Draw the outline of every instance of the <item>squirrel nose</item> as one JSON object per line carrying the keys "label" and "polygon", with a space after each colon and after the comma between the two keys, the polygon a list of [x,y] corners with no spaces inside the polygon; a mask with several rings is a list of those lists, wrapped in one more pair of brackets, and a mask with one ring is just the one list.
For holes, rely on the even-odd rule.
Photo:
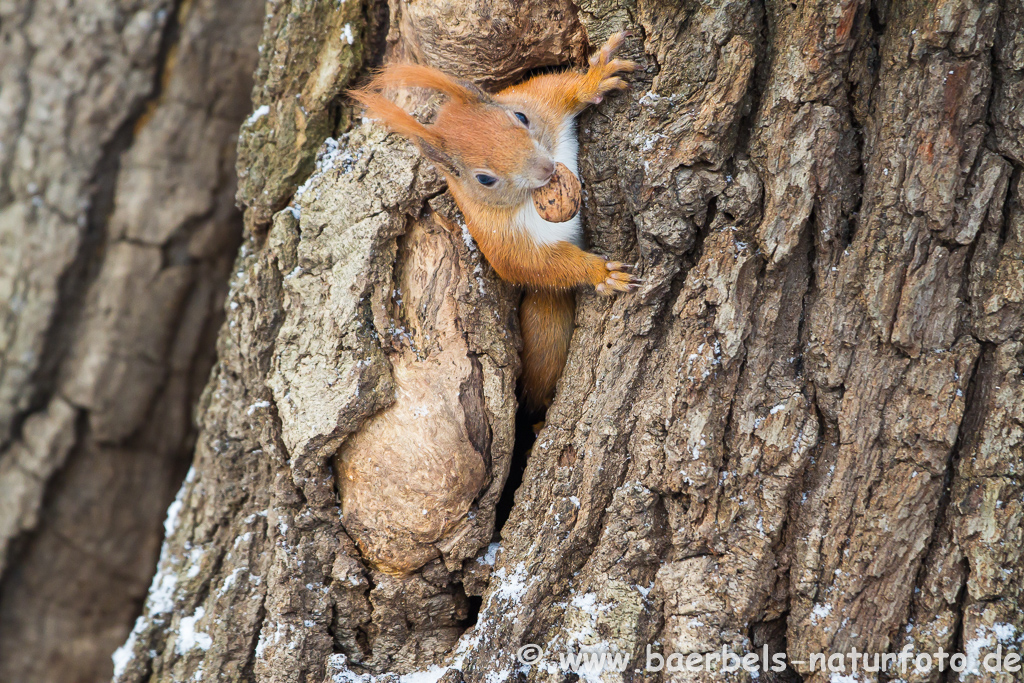
{"label": "squirrel nose", "polygon": [[555,169],[555,165],[553,161],[549,159],[544,159],[538,166],[538,174],[539,178],[546,182],[554,175]]}

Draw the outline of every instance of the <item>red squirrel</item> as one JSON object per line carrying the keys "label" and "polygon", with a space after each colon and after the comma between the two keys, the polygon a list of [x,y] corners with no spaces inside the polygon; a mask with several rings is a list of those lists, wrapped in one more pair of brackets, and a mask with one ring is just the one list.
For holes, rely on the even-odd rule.
{"label": "red squirrel", "polygon": [[[591,60],[587,73],[566,72],[540,75],[491,95],[468,81],[453,78],[434,68],[410,64],[388,66],[362,88],[349,94],[366,108],[368,115],[410,140],[445,175],[450,192],[465,217],[467,228],[483,255],[501,278],[527,289],[519,310],[523,345],[522,399],[530,410],[549,405],[566,360],[574,324],[575,302],[573,288],[582,284],[593,285],[598,294],[610,295],[635,289],[641,282],[628,272],[629,266],[582,250],[582,229],[578,215],[563,223],[550,223],[538,215],[530,193],[549,182],[559,161],[578,176],[575,119],[589,104],[599,104],[607,93],[627,86],[618,74],[635,70],[633,62],[612,58],[625,39],[625,33],[614,34]],[[380,93],[389,87],[416,87],[436,90],[448,96],[432,125],[424,125]]]}

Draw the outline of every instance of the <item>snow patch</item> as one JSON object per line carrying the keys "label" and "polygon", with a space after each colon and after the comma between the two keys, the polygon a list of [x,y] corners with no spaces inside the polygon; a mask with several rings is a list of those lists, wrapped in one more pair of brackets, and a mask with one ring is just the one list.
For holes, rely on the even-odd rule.
{"label": "snow patch", "polygon": [[199,606],[191,617],[182,617],[179,624],[179,632],[175,647],[176,652],[180,655],[184,655],[189,651],[196,648],[206,651],[212,646],[212,638],[207,634],[202,632],[196,631],[195,626],[196,622],[202,619],[205,614],[205,609]]}
{"label": "snow patch", "polygon": [[144,616],[140,616],[136,620],[132,630],[125,643],[116,650],[112,655],[112,661],[114,666],[113,679],[119,678],[124,672],[127,666],[134,658],[134,649],[137,642],[137,638],[148,625],[148,621]]}
{"label": "snow patch", "polygon": [[250,416],[253,415],[256,410],[263,408],[268,408],[272,405],[269,401],[263,400],[265,401],[259,401],[254,403],[247,408],[246,414]]}
{"label": "snow patch", "polygon": [[240,567],[233,570],[224,580],[221,587],[217,592],[218,596],[222,596],[236,584],[238,576],[246,569],[242,567]]}
{"label": "snow patch", "polygon": [[517,564],[513,573],[509,575],[504,567],[495,572],[494,577],[498,582],[498,586],[492,595],[497,599],[514,602],[518,602],[525,595],[526,589],[526,571],[525,564],[521,562]]}
{"label": "snow patch", "polygon": [[164,524],[166,538],[167,537],[171,536],[177,527],[178,520],[178,516],[182,507],[181,492],[179,492],[179,496],[172,502],[168,508],[166,518]]}
{"label": "snow patch", "polygon": [[161,568],[154,577],[149,590],[148,610],[151,615],[168,613],[172,611],[174,604],[173,598],[176,587],[176,575],[167,572],[161,563]]}
{"label": "snow patch", "polygon": [[499,543],[490,543],[484,556],[477,558],[477,563],[482,565],[493,566],[496,560],[496,556],[501,547]]}
{"label": "snow patch", "polygon": [[817,623],[817,619],[823,619],[829,616],[832,612],[832,606],[829,604],[818,604],[812,609],[812,613],[815,618],[813,623]]}
{"label": "snow patch", "polygon": [[246,121],[246,125],[251,125],[260,119],[269,114],[270,110],[269,105],[262,105],[255,110]]}
{"label": "snow patch", "polygon": [[998,640],[1003,643],[1010,643],[1014,641],[1016,637],[1016,627],[1010,623],[998,622],[993,624],[992,631]]}
{"label": "snow patch", "polygon": [[832,673],[830,677],[830,683],[862,683],[860,678],[855,674],[846,675],[837,673]]}

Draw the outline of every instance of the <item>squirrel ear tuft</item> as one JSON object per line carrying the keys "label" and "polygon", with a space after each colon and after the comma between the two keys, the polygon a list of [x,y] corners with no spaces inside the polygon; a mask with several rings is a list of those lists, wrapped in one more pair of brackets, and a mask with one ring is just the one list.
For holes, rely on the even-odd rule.
{"label": "squirrel ear tuft", "polygon": [[435,136],[422,124],[400,107],[369,87],[361,89],[349,91],[348,95],[364,106],[368,117],[382,121],[391,130],[419,144],[420,140],[433,141]]}
{"label": "squirrel ear tuft", "polygon": [[380,90],[390,87],[413,87],[437,90],[446,94],[453,99],[465,103],[492,103],[491,96],[471,81],[454,78],[435,68],[416,64],[391,64],[377,74],[366,88],[366,90]]}
{"label": "squirrel ear tuft", "polygon": [[454,158],[443,150],[443,141],[438,134],[415,119],[411,115],[381,94],[382,89],[393,87],[417,87],[437,90],[462,103],[473,104],[493,102],[491,96],[476,85],[466,80],[455,79],[434,68],[412,64],[389,65],[380,72],[363,88],[349,91],[350,96],[365,107],[368,116],[382,121],[388,128],[415,143],[425,157],[439,166],[448,174],[459,177],[460,172]]}
{"label": "squirrel ear tuft", "polygon": [[417,144],[424,156],[455,177],[459,177],[460,173],[454,160],[446,153],[439,148],[430,143],[420,139]]}

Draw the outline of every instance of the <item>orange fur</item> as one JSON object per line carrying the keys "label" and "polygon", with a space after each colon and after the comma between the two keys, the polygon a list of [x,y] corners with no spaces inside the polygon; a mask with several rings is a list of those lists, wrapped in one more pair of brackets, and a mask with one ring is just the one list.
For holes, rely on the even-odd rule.
{"label": "orange fur", "polygon": [[414,87],[437,90],[448,95],[454,99],[463,103],[481,101],[482,97],[489,97],[475,86],[466,82],[460,82],[436,69],[422,65],[412,64],[393,64],[378,72],[365,89],[374,90],[397,87]]}
{"label": "orange fur", "polygon": [[[546,183],[554,167],[550,154],[565,125],[588,105],[599,103],[607,92],[625,87],[625,82],[615,74],[634,70],[633,63],[611,58],[624,39],[624,34],[615,34],[591,60],[591,68],[584,74],[569,72],[537,76],[491,96],[470,83],[453,78],[433,68],[419,65],[392,65],[377,74],[367,86],[350,94],[392,130],[413,141],[444,172],[453,197],[464,214],[468,229],[487,260],[503,280],[528,287],[520,312],[523,341],[523,399],[533,409],[549,403],[566,359],[573,329],[575,304],[572,288],[586,283],[594,286],[600,295],[632,290],[638,282],[619,264],[587,252],[566,240],[540,245],[516,220],[519,210],[531,201],[530,192]],[[391,87],[418,87],[436,90],[449,96],[432,125],[423,125],[379,93]],[[494,177],[495,182],[487,186],[476,183],[480,173]],[[525,114],[531,122],[524,125],[518,115]]]}
{"label": "orange fur", "polygon": [[391,130],[419,144],[422,139],[432,143],[439,143],[440,139],[409,114],[389,100],[378,93],[367,89],[349,91],[349,95],[363,105],[369,115],[384,122]]}
{"label": "orange fur", "polygon": [[573,291],[527,289],[520,305],[520,323],[523,341],[522,362],[523,367],[522,384],[522,400],[529,410],[541,409],[550,401],[567,358],[574,324],[575,298]]}
{"label": "orange fur", "polygon": [[604,282],[610,273],[605,258],[584,251],[568,241],[540,246],[526,233],[518,229],[513,219],[518,209],[496,209],[469,202],[460,184],[450,184],[449,189],[463,212],[470,232],[484,256],[502,279],[515,284],[539,287],[566,289],[582,284],[596,285]]}

